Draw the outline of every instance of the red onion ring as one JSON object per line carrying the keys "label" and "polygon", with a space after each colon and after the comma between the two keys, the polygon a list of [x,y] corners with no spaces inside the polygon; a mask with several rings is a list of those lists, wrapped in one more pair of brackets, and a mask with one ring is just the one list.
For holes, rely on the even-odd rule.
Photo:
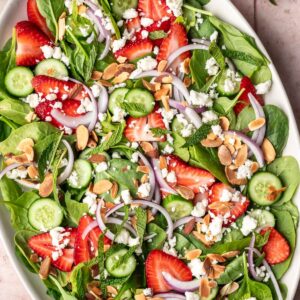
{"label": "red onion ring", "polygon": [[189,107],[187,107],[184,113],[185,117],[196,127],[196,129],[200,128],[202,124],[201,118],[200,117],[195,110]]}
{"label": "red onion ring", "polygon": [[103,41],[105,37],[104,28],[101,21],[102,21],[99,17],[95,15],[95,14],[92,10],[88,8],[86,12],[87,15],[90,19],[96,26],[96,30],[97,29],[99,34],[98,39],[99,42],[103,42]]}
{"label": "red onion ring", "polygon": [[189,222],[193,219],[195,219],[196,222],[200,222],[201,220],[202,219],[198,217],[188,216],[186,217],[184,217],[178,220],[174,223],[174,230],[179,227],[183,225],[184,225]]}
{"label": "red onion ring", "polygon": [[62,142],[65,146],[67,148],[68,154],[68,163],[64,170],[59,176],[57,181],[58,183],[59,184],[63,183],[70,175],[72,171],[74,162],[74,154],[72,149],[70,145],[66,140],[62,140]]}
{"label": "red onion ring", "polygon": [[98,8],[98,7],[93,1],[89,0],[85,0],[84,2],[93,10],[97,10]]}
{"label": "red onion ring", "polygon": [[100,95],[98,99],[98,113],[105,113],[107,110],[109,98],[108,93],[105,87],[98,83],[97,84],[99,85],[100,89]]}
{"label": "red onion ring", "polygon": [[255,265],[253,259],[253,252],[255,244],[255,235],[253,234],[249,245],[248,252],[248,257],[247,255],[248,261],[248,268],[253,278],[257,281],[262,281],[262,278],[258,276],[255,270]]}
{"label": "red onion ring", "polygon": [[76,117],[74,117],[68,116],[63,113],[57,109],[52,109],[51,114],[52,117],[64,126],[74,129],[78,127],[80,125],[84,125],[86,126],[90,124],[92,119],[93,113],[94,112],[89,112],[82,116]]}
{"label": "red onion ring", "polygon": [[106,38],[105,48],[104,49],[99,58],[99,60],[101,60],[105,58],[109,52],[111,43],[111,37],[109,34]]}
{"label": "red onion ring", "polygon": [[185,106],[179,102],[171,99],[169,101],[170,106],[180,111],[180,112],[184,112],[186,110],[186,106]]}
{"label": "red onion ring", "polygon": [[190,281],[183,281],[179,280],[174,277],[169,273],[165,272],[162,272],[163,277],[169,286],[174,290],[182,293],[187,292],[192,292],[199,289],[200,281],[199,279],[195,279]]}
{"label": "red onion ring", "polygon": [[11,164],[5,168],[0,172],[0,179],[1,181],[2,177],[6,175],[6,173],[10,171],[23,165],[24,164],[18,163],[14,163],[12,164]]}
{"label": "red onion ring", "polygon": [[203,39],[195,38],[191,40],[193,43],[202,44],[208,47],[210,46],[211,42],[205,39]]}
{"label": "red onion ring", "polygon": [[14,179],[14,181],[26,188],[32,189],[39,190],[40,186],[40,184],[32,183],[24,180],[18,179]]}
{"label": "red onion ring", "polygon": [[156,294],[152,297],[157,298],[162,298],[166,300],[185,300],[186,298],[186,297],[180,294],[174,293],[158,293],[160,294]]}
{"label": "red onion ring", "polygon": [[99,226],[98,225],[97,221],[93,221],[95,222],[90,223],[84,230],[81,237],[82,237],[83,241],[89,233],[91,231],[95,228]]}
{"label": "red onion ring", "polygon": [[[160,190],[158,186],[156,186],[155,189],[154,198],[153,202],[159,205],[161,201],[161,195]],[[155,216],[157,213],[157,209],[154,209],[153,207],[152,211],[152,215]]]}

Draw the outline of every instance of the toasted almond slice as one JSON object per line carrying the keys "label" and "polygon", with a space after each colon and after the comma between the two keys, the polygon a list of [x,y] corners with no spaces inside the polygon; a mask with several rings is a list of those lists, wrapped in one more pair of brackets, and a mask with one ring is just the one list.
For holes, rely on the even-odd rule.
{"label": "toasted almond slice", "polygon": [[91,131],[90,137],[96,142],[100,141],[99,140],[99,139],[95,131],[93,131],[95,130]]}
{"label": "toasted almond slice", "polygon": [[219,254],[209,253],[211,254],[207,254],[207,257],[212,261],[216,261],[222,263],[226,261],[226,259],[222,256]]}
{"label": "toasted almond slice", "polygon": [[78,9],[78,13],[81,14],[85,14],[87,10],[87,7],[86,6],[82,4],[83,5],[79,5]]}
{"label": "toasted almond slice", "polygon": [[113,186],[113,185],[109,180],[103,179],[94,184],[93,191],[95,194],[99,194],[99,195],[104,193],[110,190]]}
{"label": "toasted almond slice", "polygon": [[58,38],[61,42],[64,38],[64,37],[66,30],[66,12],[63,12],[59,18],[58,23]]}
{"label": "toasted almond slice", "polygon": [[263,142],[261,147],[263,152],[264,158],[268,164],[269,163],[272,162],[276,157],[276,152],[271,142],[266,138],[265,138]]}
{"label": "toasted almond slice", "polygon": [[117,71],[115,75],[116,76],[117,76],[124,72],[132,73],[135,69],[136,68],[134,64],[121,64],[119,65],[118,66]]}
{"label": "toasted almond slice", "polygon": [[230,213],[231,209],[231,207],[232,203],[228,202],[217,201],[215,202],[214,202],[210,204],[209,205],[209,209],[213,210],[217,210],[221,213],[223,214],[221,215]]}
{"label": "toasted almond slice", "polygon": [[103,72],[97,71],[96,70],[92,72],[92,74],[91,78],[96,81],[101,79],[103,75]]}
{"label": "toasted almond slice", "polygon": [[38,263],[39,261],[39,257],[36,253],[32,253],[30,256],[30,261],[34,263]]}
{"label": "toasted almond slice", "polygon": [[106,156],[102,154],[92,154],[90,158],[88,160],[93,163],[98,163],[105,162],[106,160]]}
{"label": "toasted almond slice", "polygon": [[109,65],[104,69],[102,77],[103,80],[109,80],[113,78],[117,72],[118,70],[118,65],[117,63],[113,63]]}
{"label": "toasted almond slice", "polygon": [[190,221],[185,224],[183,229],[183,233],[187,235],[191,233],[193,230],[196,222],[195,218],[192,218]]}
{"label": "toasted almond slice", "polygon": [[32,147],[34,147],[34,141],[30,138],[26,138],[24,139],[18,144],[17,149],[18,151],[25,152],[25,148],[29,146]]}
{"label": "toasted almond slice", "polygon": [[209,280],[209,285],[212,289],[213,288],[217,287],[218,283],[216,281],[212,280],[210,282]]}
{"label": "toasted almond slice", "polygon": [[169,93],[169,89],[165,87],[162,86],[162,88],[154,93],[154,96],[155,100],[161,100],[163,96],[167,96]]}
{"label": "toasted almond slice", "polygon": [[145,293],[140,293],[142,294],[135,295],[135,300],[146,300],[146,298],[144,294]]}
{"label": "toasted almond slice", "polygon": [[105,87],[111,87],[114,85],[112,83],[106,80],[101,79],[97,81],[99,82],[99,83]]}
{"label": "toasted almond slice", "polygon": [[118,55],[117,62],[121,64],[126,62],[127,61],[127,57],[119,56]]}
{"label": "toasted almond slice", "polygon": [[161,170],[166,169],[167,169],[168,165],[167,164],[167,160],[165,156],[160,156],[159,159],[159,165]]}
{"label": "toasted almond slice", "polygon": [[209,247],[215,242],[211,241],[207,241],[204,234],[200,233],[196,231],[194,231],[192,232],[195,237],[196,238],[204,244],[205,246]]}
{"label": "toasted almond slice", "polygon": [[236,150],[234,146],[230,144],[226,144],[226,146],[230,152],[232,156],[236,151]]}
{"label": "toasted almond slice", "polygon": [[172,83],[173,81],[173,77],[169,75],[166,75],[162,77],[162,83]]}
{"label": "toasted almond slice", "polygon": [[118,294],[118,292],[115,287],[109,285],[108,287],[107,285],[107,292],[111,294],[116,295]]}
{"label": "toasted almond slice", "polygon": [[51,173],[47,173],[45,177],[43,182],[40,184],[39,191],[39,195],[42,197],[48,197],[53,191],[53,175]]}
{"label": "toasted almond slice", "polygon": [[166,60],[161,60],[158,65],[157,68],[157,69],[159,72],[163,72],[165,69],[168,63],[168,61]]}
{"label": "toasted almond slice", "polygon": [[127,72],[123,72],[121,73],[112,80],[113,84],[119,84],[124,82],[129,79],[130,74]]}
{"label": "toasted almond slice", "polygon": [[237,257],[235,256],[239,255],[240,251],[228,251],[230,252],[223,253],[222,256],[227,259],[230,258]]}
{"label": "toasted almond slice", "polygon": [[26,154],[20,154],[22,155],[12,156],[5,160],[6,165],[9,165],[13,163],[20,163],[22,164],[27,163],[29,162],[28,158]]}
{"label": "toasted almond slice", "polygon": [[192,81],[190,77],[184,77],[183,81],[185,86],[188,87],[190,87],[192,83]]}
{"label": "toasted almond slice", "polygon": [[243,144],[239,149],[235,159],[235,166],[239,167],[245,163],[247,159],[248,155],[248,146],[245,144]]}
{"label": "toasted almond slice", "polygon": [[150,170],[148,166],[142,165],[144,166],[138,166],[137,168],[137,172],[141,172],[145,174],[149,174]]}
{"label": "toasted almond slice", "polygon": [[238,290],[239,286],[239,284],[235,282],[231,282],[223,286],[221,290],[220,291],[220,296],[223,297],[224,297],[233,293]]}
{"label": "toasted almond slice", "polygon": [[215,148],[220,146],[223,142],[221,138],[218,137],[214,140],[212,140],[208,139],[208,138],[201,141],[202,146],[209,148]]}
{"label": "toasted almond slice", "polygon": [[252,162],[251,167],[250,165],[250,169],[252,173],[252,174],[258,171],[259,167],[259,164],[256,162]]}
{"label": "toasted almond slice", "polygon": [[89,132],[87,128],[83,125],[79,125],[76,129],[77,148],[77,149],[82,151],[83,150],[85,149],[88,143],[89,137]]}
{"label": "toasted almond slice", "polygon": [[146,155],[152,158],[156,158],[158,157],[158,153],[157,148],[156,150],[150,142],[141,142],[141,144],[140,144],[142,148]]}
{"label": "toasted almond slice", "polygon": [[149,223],[155,219],[153,215],[151,210],[149,208],[147,211],[147,223]]}
{"label": "toasted almond slice", "polygon": [[208,226],[210,222],[210,218],[211,219],[209,214],[207,214],[203,219],[203,225],[204,223],[207,227]]}
{"label": "toasted almond slice", "polygon": [[220,121],[220,125],[223,131],[227,131],[228,130],[230,125],[230,121],[225,116],[221,116],[219,119]]}
{"label": "toasted almond slice", "polygon": [[34,151],[32,147],[33,146],[25,146],[24,151],[24,153],[27,157],[28,161],[32,162],[34,159]]}
{"label": "toasted almond slice", "polygon": [[141,184],[149,182],[149,175],[148,174],[144,174],[141,179],[141,183],[143,183]]}
{"label": "toasted almond slice", "polygon": [[175,187],[175,189],[180,195],[186,199],[190,200],[194,199],[195,195],[192,189],[189,188],[185,186],[184,186],[179,185]]}
{"label": "toasted almond slice", "polygon": [[47,257],[45,257],[40,266],[39,275],[42,280],[46,280],[48,278],[50,271],[51,263],[51,259],[48,255]]}
{"label": "toasted almond slice", "polygon": [[97,146],[97,145],[96,141],[91,138],[88,139],[87,147],[90,148],[96,148]]}
{"label": "toasted almond slice", "polygon": [[28,174],[31,179],[37,179],[39,175],[37,168],[33,165],[30,165],[27,170]]}
{"label": "toasted almond slice", "polygon": [[117,197],[118,191],[119,190],[118,186],[119,185],[115,182],[112,183],[112,189],[111,187],[110,194],[113,199],[115,199]]}
{"label": "toasted almond slice", "polygon": [[192,250],[186,251],[185,254],[185,259],[190,260],[192,260],[199,257],[201,255],[202,251],[203,250],[198,249],[194,249]]}
{"label": "toasted almond slice", "polygon": [[169,98],[169,96],[162,96],[161,100],[164,107],[167,112],[170,111]]}
{"label": "toasted almond slice", "polygon": [[204,277],[200,279],[199,294],[201,297],[202,298],[207,298],[209,296],[211,288],[210,288],[208,279]]}
{"label": "toasted almond slice", "polygon": [[230,165],[232,162],[232,157],[230,151],[225,145],[221,145],[218,149],[218,156],[220,161],[222,165]]}
{"label": "toasted almond slice", "polygon": [[142,79],[143,86],[150,91],[155,92],[156,90],[156,84],[151,83],[147,81],[144,79]]}
{"label": "toasted almond slice", "polygon": [[189,74],[190,72],[190,59],[189,57],[185,59],[182,64],[182,70],[184,74]]}
{"label": "toasted almond slice", "polygon": [[252,121],[248,124],[248,127],[250,131],[254,131],[260,128],[265,125],[265,118],[258,118]]}
{"label": "toasted almond slice", "polygon": [[225,173],[228,180],[231,184],[238,185],[243,185],[247,184],[247,178],[244,178],[238,179],[236,175],[236,170],[232,169],[231,166],[226,166],[225,169]]}
{"label": "toasted almond slice", "polygon": [[33,112],[32,111],[30,112],[25,116],[25,120],[29,123],[30,123],[36,119],[37,117],[37,115]]}
{"label": "toasted almond slice", "polygon": [[77,84],[77,82],[72,88],[69,95],[69,98],[74,98],[82,91],[83,87],[81,84]]}

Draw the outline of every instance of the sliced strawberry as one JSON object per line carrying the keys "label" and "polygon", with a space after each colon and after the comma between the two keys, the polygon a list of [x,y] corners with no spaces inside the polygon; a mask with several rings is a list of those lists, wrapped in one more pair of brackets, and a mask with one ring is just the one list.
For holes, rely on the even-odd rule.
{"label": "sliced strawberry", "polygon": [[209,194],[209,209],[213,214],[217,216],[217,215],[228,216],[228,218],[226,218],[227,222],[224,222],[226,226],[236,221],[236,219],[243,215],[246,211],[250,203],[248,199],[241,194],[236,197],[228,196],[227,200],[225,195],[232,195],[237,192],[229,186],[223,183],[215,183],[211,188]]}
{"label": "sliced strawberry", "polygon": [[249,78],[245,76],[245,77],[242,78],[240,86],[240,89],[246,89],[240,97],[237,103],[234,108],[235,113],[238,114],[247,106],[250,104],[250,101],[248,97],[248,94],[251,93],[261,105],[264,105],[264,101],[262,97],[261,96],[256,94],[256,90],[255,87]]}
{"label": "sliced strawberry", "polygon": [[37,107],[35,108],[35,112],[39,118],[43,121],[45,121],[47,117],[51,117],[51,121],[50,123],[58,128],[59,128],[63,127],[61,123],[60,123],[51,116],[51,112],[56,101],[46,101],[39,103]]}
{"label": "sliced strawberry", "polygon": [[276,264],[284,262],[290,255],[290,247],[288,242],[275,228],[269,227],[270,228],[265,228],[259,233],[263,235],[270,231],[268,242],[264,245],[262,249],[265,254],[265,258],[269,264],[273,265]]}
{"label": "sliced strawberry", "polygon": [[166,155],[168,166],[168,171],[174,171],[176,175],[177,180],[177,184],[188,187],[194,191],[194,193],[199,193],[201,187],[210,187],[215,181],[214,176],[209,172],[203,169],[195,167],[189,165],[178,157],[174,155]]}
{"label": "sliced strawberry", "polygon": [[81,102],[77,100],[72,99],[68,99],[62,102],[63,106],[62,105],[62,110],[67,116],[76,117],[80,116],[81,114],[80,115],[77,111],[81,104]]}
{"label": "sliced strawberry", "polygon": [[29,21],[33,22],[36,25],[50,38],[53,40],[53,36],[47,25],[45,18],[40,14],[37,4],[36,0],[28,0],[27,3],[27,13]]}
{"label": "sliced strawberry", "polygon": [[[88,261],[95,256],[98,248],[98,242],[100,234],[101,236],[101,231],[98,227],[92,230],[88,233],[84,239],[83,238],[82,236],[85,230],[89,225],[95,221],[91,216],[85,215],[80,219],[77,231],[77,234],[75,242],[75,246],[74,261],[75,265],[79,264],[79,263]],[[110,242],[111,241],[106,238],[105,237],[104,244],[109,246]]]}
{"label": "sliced strawberry", "polygon": [[165,141],[165,137],[155,137],[152,133],[150,129],[153,128],[159,128],[166,129],[163,119],[160,112],[156,109],[152,113],[145,117],[137,118],[130,117],[127,119],[126,126],[124,133],[125,137],[131,142],[138,141]]}
{"label": "sliced strawberry", "polygon": [[142,40],[138,40],[134,42],[130,42],[125,45],[122,49],[118,50],[115,54],[116,57],[123,56],[121,57],[125,57],[129,60],[132,61],[138,58],[140,58],[147,55],[151,53],[153,49],[153,44],[150,40],[146,39]]}
{"label": "sliced strawberry", "polygon": [[[171,54],[179,48],[180,48],[188,44],[188,40],[187,35],[185,28],[182,24],[176,23],[174,23],[171,27],[170,31],[168,35],[163,41],[161,45],[160,50],[157,56],[157,60],[159,61],[163,60],[167,60],[170,55]],[[173,62],[172,67],[173,70],[177,70],[177,69],[182,61],[183,61],[188,57],[190,57],[190,52],[186,52],[182,54]]]}
{"label": "sliced strawberry", "polygon": [[18,66],[33,66],[35,65],[45,58],[43,53],[41,47],[45,45],[51,45],[51,40],[47,37],[45,33],[40,30],[35,24],[29,21],[22,21],[17,23],[15,27],[16,29],[17,39],[16,62]]}
{"label": "sliced strawberry", "polygon": [[137,29],[141,28],[141,24],[140,17],[135,17],[137,18],[130,19],[126,21],[126,26],[129,32],[133,30],[139,30]]}
{"label": "sliced strawberry", "polygon": [[155,21],[159,21],[163,18],[165,17],[169,17],[173,16],[169,8],[166,4],[166,0],[139,0],[138,5],[138,9],[142,14],[145,17],[153,19]]}
{"label": "sliced strawberry", "polygon": [[177,279],[183,281],[188,281],[192,280],[192,274],[190,270],[186,264],[179,259],[160,250],[152,250],[149,254],[146,260],[145,267],[146,265],[146,273],[147,287],[152,288],[154,293],[163,292],[168,292],[172,289],[163,278],[162,272],[166,272],[169,273]]}
{"label": "sliced strawberry", "polygon": [[66,229],[66,233],[67,232],[71,233],[63,239],[69,241],[68,245],[62,250],[62,255],[58,257],[55,261],[52,256],[53,252],[57,251],[52,244],[52,239],[50,233],[48,232],[36,235],[30,238],[28,242],[28,246],[36,253],[43,258],[47,257],[51,257],[51,264],[60,270],[66,272],[70,272],[72,269],[74,261],[74,242],[77,231],[76,228]]}

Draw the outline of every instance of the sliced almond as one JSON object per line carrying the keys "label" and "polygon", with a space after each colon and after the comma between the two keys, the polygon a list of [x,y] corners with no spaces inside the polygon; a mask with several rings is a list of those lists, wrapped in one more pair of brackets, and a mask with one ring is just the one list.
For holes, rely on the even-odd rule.
{"label": "sliced almond", "polygon": [[219,118],[220,122],[220,125],[223,131],[225,131],[229,130],[230,122],[226,117],[223,116]]}
{"label": "sliced almond", "polygon": [[91,78],[96,81],[101,79],[103,75],[103,72],[97,71],[96,70],[92,72],[92,74]]}
{"label": "sliced almond", "polygon": [[221,138],[217,137],[215,140],[212,140],[208,139],[208,138],[201,141],[201,145],[208,148],[215,148],[220,146],[223,142]]}
{"label": "sliced almond", "polygon": [[96,141],[91,138],[88,139],[87,147],[90,148],[96,148],[97,146],[97,145]]}
{"label": "sliced almond", "polygon": [[48,197],[53,191],[53,175],[51,173],[47,173],[45,177],[43,182],[40,184],[39,191],[39,195],[42,197]]}
{"label": "sliced almond", "polygon": [[34,141],[30,138],[26,138],[24,139],[18,144],[17,149],[18,151],[25,152],[25,148],[29,146],[32,147],[34,146]]}
{"label": "sliced almond", "polygon": [[165,156],[160,156],[159,159],[159,165],[161,170],[166,169],[167,169],[168,165],[167,164],[167,160]]}
{"label": "sliced almond", "polygon": [[207,298],[210,294],[210,292],[211,288],[210,288],[208,279],[204,277],[200,279],[199,294],[201,297],[202,298]]}
{"label": "sliced almond", "polygon": [[63,12],[59,18],[58,23],[58,38],[61,42],[64,38],[64,37],[66,30],[66,12]]}
{"label": "sliced almond", "polygon": [[113,295],[117,295],[118,293],[117,289],[114,287],[109,285],[108,287],[107,285],[107,292]]}
{"label": "sliced almond", "polygon": [[81,84],[79,84],[75,83],[75,84],[70,91],[69,96],[69,98],[74,98],[82,91],[83,87]]}
{"label": "sliced almond", "polygon": [[173,77],[170,75],[161,75],[155,78],[155,82],[164,83],[172,83],[173,81]]}
{"label": "sliced almond", "polygon": [[109,80],[113,78],[117,72],[118,70],[118,65],[117,63],[113,63],[109,65],[104,69],[102,77],[103,80]]}
{"label": "sliced almond", "polygon": [[82,4],[83,5],[79,5],[78,9],[78,13],[81,14],[85,14],[87,10],[87,7],[86,6]]}
{"label": "sliced almond", "polygon": [[218,149],[218,157],[222,165],[230,165],[232,162],[232,156],[230,151],[225,145],[221,145]]}
{"label": "sliced almond", "polygon": [[154,148],[152,144],[149,142],[141,142],[141,144],[140,144],[142,148],[146,155],[152,158],[157,158],[158,156],[158,150]]}
{"label": "sliced almond", "polygon": [[96,164],[103,162],[107,161],[106,160],[106,156],[102,154],[92,154],[90,158],[88,160],[93,163],[98,163]]}
{"label": "sliced almond", "polygon": [[216,281],[212,280],[209,282],[209,286],[212,288],[214,288],[218,286],[218,283]]}
{"label": "sliced almond", "polygon": [[129,79],[130,74],[127,72],[122,72],[122,73],[115,77],[112,82],[114,83],[112,84],[119,84],[124,82]]}
{"label": "sliced almond", "polygon": [[162,87],[162,88],[154,93],[154,97],[156,101],[157,99],[157,101],[162,99],[163,96],[165,96],[169,95],[169,90],[168,88]]}
{"label": "sliced almond", "polygon": [[149,174],[150,170],[148,166],[138,166],[137,168],[137,172],[140,172],[145,174]]}
{"label": "sliced almond", "polygon": [[252,121],[248,124],[248,127],[250,131],[254,131],[260,128],[265,125],[265,118],[258,118]]}
{"label": "sliced almond", "polygon": [[230,202],[216,201],[209,204],[209,209],[213,210],[217,210],[218,211],[223,215],[230,213],[232,205],[232,203]]}
{"label": "sliced almond", "polygon": [[112,183],[112,189],[111,187],[110,194],[113,199],[115,199],[117,197],[118,191],[119,190],[118,186],[119,185],[115,182]]}
{"label": "sliced almond", "polygon": [[117,71],[115,75],[116,76],[117,76],[122,73],[125,72],[131,73],[135,70],[136,66],[133,64],[122,64],[118,65]]}
{"label": "sliced almond", "polygon": [[96,194],[100,194],[99,195],[109,191],[113,186],[113,185],[109,180],[103,179],[94,184],[93,188],[93,192]]}
{"label": "sliced almond", "polygon": [[190,59],[189,57],[185,59],[182,64],[182,70],[184,74],[189,74],[190,72]]}
{"label": "sliced almond", "polygon": [[32,179],[37,179],[39,175],[37,168],[33,165],[30,165],[27,170],[28,174],[28,176]]}
{"label": "sliced almond", "polygon": [[258,171],[259,167],[259,164],[256,162],[252,162],[251,167],[250,165],[250,169],[252,173],[252,174]]}
{"label": "sliced almond", "polygon": [[31,262],[36,263],[40,262],[39,261],[39,257],[36,253],[32,253],[30,256],[30,258],[29,258]]}
{"label": "sliced almond", "polygon": [[230,258],[237,257],[235,256],[239,255],[240,251],[236,250],[238,251],[230,251],[222,254],[223,257],[227,259]]}
{"label": "sliced almond", "polygon": [[119,55],[117,59],[118,63],[120,63],[121,64],[126,62],[127,61],[127,57],[120,56]]}
{"label": "sliced almond", "polygon": [[99,83],[105,87],[111,87],[114,85],[112,83],[106,80],[101,79],[97,81],[99,82]]}
{"label": "sliced almond", "polygon": [[207,135],[207,139],[212,140],[210,141],[214,141],[217,137],[217,135],[212,132],[211,132]]}
{"label": "sliced almond", "polygon": [[33,112],[32,111],[30,112],[25,116],[25,120],[29,123],[30,123],[36,119],[37,117],[37,115]]}
{"label": "sliced almond", "polygon": [[248,181],[247,178],[244,178],[238,179],[236,175],[236,170],[232,169],[231,166],[226,166],[225,169],[225,173],[228,180],[231,184],[236,185],[245,185],[247,182]]}
{"label": "sliced almond", "polygon": [[149,182],[149,175],[148,174],[144,174],[141,179],[141,183],[143,183],[141,184]]}
{"label": "sliced almond", "polygon": [[163,105],[163,106],[167,112],[170,111],[169,98],[171,97],[167,96],[162,96],[161,100]]}
{"label": "sliced almond", "polygon": [[211,241],[207,241],[204,234],[200,233],[196,231],[194,231],[192,232],[195,237],[196,238],[206,246],[209,247],[214,243]]}
{"label": "sliced almond", "polygon": [[154,217],[151,210],[148,209],[147,212],[147,223],[149,223],[154,220]]}
{"label": "sliced almond", "polygon": [[48,255],[42,262],[40,266],[39,275],[42,280],[46,280],[48,278],[50,271],[51,263],[51,259]]}
{"label": "sliced almond", "polygon": [[190,260],[192,260],[199,257],[201,255],[202,251],[203,250],[198,249],[194,249],[192,250],[186,251],[185,254],[185,259]]}
{"label": "sliced almond", "polygon": [[95,130],[91,131],[90,137],[96,142],[100,141],[99,140],[99,139],[95,131],[93,131]]}
{"label": "sliced almond", "polygon": [[185,224],[183,229],[183,233],[187,235],[191,233],[193,230],[196,222],[195,218],[192,218],[190,221]]}
{"label": "sliced almond", "polygon": [[209,214],[207,214],[203,219],[203,225],[204,223],[207,227],[209,225],[210,221],[211,218]]}
{"label": "sliced almond", "polygon": [[233,293],[238,290],[239,286],[239,284],[235,282],[231,282],[223,286],[221,290],[220,291],[220,296],[223,297],[224,297]]}
{"label": "sliced almond", "polygon": [[264,158],[266,161],[268,163],[273,162],[276,157],[276,152],[271,142],[266,138],[265,138],[263,142],[261,147],[263,152]]}
{"label": "sliced almond", "polygon": [[183,186],[179,185],[175,187],[175,190],[184,198],[190,200],[194,199],[195,195],[192,189],[189,188],[185,186]]}
{"label": "sliced almond", "polygon": [[239,149],[235,158],[235,166],[239,167],[245,163],[247,159],[248,155],[248,146],[245,144],[243,144]]}
{"label": "sliced almond", "polygon": [[154,92],[160,89],[161,84],[159,83],[151,83],[143,79],[142,80],[143,86],[150,91]]}
{"label": "sliced almond", "polygon": [[192,83],[192,81],[190,77],[184,77],[183,81],[185,86],[188,87],[190,87]]}
{"label": "sliced almond", "polygon": [[166,60],[161,60],[158,65],[157,68],[157,69],[159,72],[163,72],[165,69],[168,63],[168,61]]}
{"label": "sliced almond", "polygon": [[142,294],[135,295],[135,300],[146,300],[146,298],[144,294],[145,293],[140,293]]}
{"label": "sliced almond", "polygon": [[24,150],[24,154],[26,155],[29,162],[32,162],[34,159],[34,151],[32,147],[33,146],[25,146]]}
{"label": "sliced almond", "polygon": [[211,254],[207,254],[207,257],[212,261],[216,261],[222,263],[226,261],[226,260],[222,255],[218,254],[210,253]]}
{"label": "sliced almond", "polygon": [[77,149],[81,151],[85,149],[88,143],[89,137],[89,133],[88,128],[83,125],[79,125],[76,129],[77,148]]}

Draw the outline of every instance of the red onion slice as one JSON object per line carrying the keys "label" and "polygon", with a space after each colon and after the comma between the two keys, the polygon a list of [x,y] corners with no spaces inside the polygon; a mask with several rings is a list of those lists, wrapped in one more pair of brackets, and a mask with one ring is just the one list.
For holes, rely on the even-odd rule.
{"label": "red onion slice", "polygon": [[19,184],[26,188],[31,189],[39,190],[40,186],[40,184],[33,183],[25,180],[18,179],[14,179],[14,181],[15,181]]}
{"label": "red onion slice", "polygon": [[161,294],[156,294],[152,297],[157,298],[162,298],[166,300],[185,300],[186,298],[186,297],[180,294],[174,293],[159,293]]}
{"label": "red onion slice", "polygon": [[108,93],[105,87],[98,83],[97,84],[99,85],[100,89],[100,95],[98,99],[98,113],[105,113],[107,110],[109,98]]}
{"label": "red onion slice", "polygon": [[253,253],[255,242],[255,235],[253,234],[249,245],[248,252],[248,268],[253,278],[257,281],[262,281],[262,278],[258,276],[255,270],[255,265],[253,259]]}
{"label": "red onion slice", "polygon": [[89,18],[95,25],[95,27],[98,31],[98,40],[99,42],[103,42],[104,38],[105,38],[104,27],[103,27],[101,18],[100,18],[97,16],[95,14],[91,9],[87,9],[86,13]]}
{"label": "red onion slice", "polygon": [[89,233],[91,231],[95,228],[99,226],[98,225],[97,221],[93,221],[95,222],[90,223],[84,230],[81,237],[82,237],[83,241]]}
{"label": "red onion slice", "polygon": [[242,140],[242,142],[246,144],[253,153],[256,158],[257,162],[259,163],[260,167],[263,167],[264,165],[264,159],[262,151],[258,145],[250,138],[244,134],[238,131],[230,130],[229,131],[225,131],[224,134],[236,135],[237,136]]}
{"label": "red onion slice", "polygon": [[63,113],[57,109],[52,109],[51,114],[52,117],[64,126],[74,129],[78,127],[79,125],[83,125],[88,126],[91,122],[93,114],[93,112],[89,112],[83,116],[75,117],[68,116]]}
{"label": "red onion slice", "polygon": [[93,10],[95,10],[100,9],[98,7],[93,1],[89,0],[84,0],[85,4],[86,4]]}
{"label": "red onion slice", "polygon": [[59,185],[60,184],[63,183],[70,175],[72,171],[74,162],[74,154],[71,146],[66,140],[62,140],[62,142],[65,146],[67,148],[68,154],[68,163],[64,170],[59,176],[57,181]]}
{"label": "red onion slice", "polygon": [[190,281],[183,281],[179,280],[174,277],[169,273],[165,272],[162,272],[162,274],[165,280],[170,287],[174,290],[182,293],[187,292],[192,292],[198,290],[200,285],[200,281],[199,279],[195,279]]}
{"label": "red onion slice", "polygon": [[184,217],[178,220],[174,223],[174,230],[179,227],[183,225],[184,225],[189,222],[193,219],[195,219],[196,222],[200,222],[201,220],[202,219],[198,217],[188,216],[186,217]]}
{"label": "red onion slice", "polygon": [[171,99],[169,101],[170,106],[180,111],[180,112],[184,112],[186,110],[186,106],[185,106],[178,101],[177,100],[175,101]]}
{"label": "red onion slice", "polygon": [[1,181],[2,177],[6,175],[6,173],[10,171],[23,165],[23,164],[18,163],[14,163],[12,164],[11,164],[5,168],[0,172],[0,179]]}
{"label": "red onion slice", "polygon": [[111,37],[110,35],[106,37],[106,40],[105,47],[99,58],[99,60],[101,60],[105,58],[109,52],[111,43]]}
{"label": "red onion slice", "polygon": [[195,110],[189,107],[187,107],[184,113],[185,117],[196,127],[196,129],[200,128],[202,124],[201,118],[200,117]]}
{"label": "red onion slice", "polygon": [[208,47],[210,46],[211,42],[205,39],[202,39],[196,38],[191,40],[193,41],[191,42],[195,43],[202,44]]}
{"label": "red onion slice", "polygon": [[[155,189],[154,198],[153,202],[159,205],[161,201],[161,195],[160,190],[158,186],[156,186]],[[157,213],[157,209],[152,208],[152,214],[154,217]]]}

